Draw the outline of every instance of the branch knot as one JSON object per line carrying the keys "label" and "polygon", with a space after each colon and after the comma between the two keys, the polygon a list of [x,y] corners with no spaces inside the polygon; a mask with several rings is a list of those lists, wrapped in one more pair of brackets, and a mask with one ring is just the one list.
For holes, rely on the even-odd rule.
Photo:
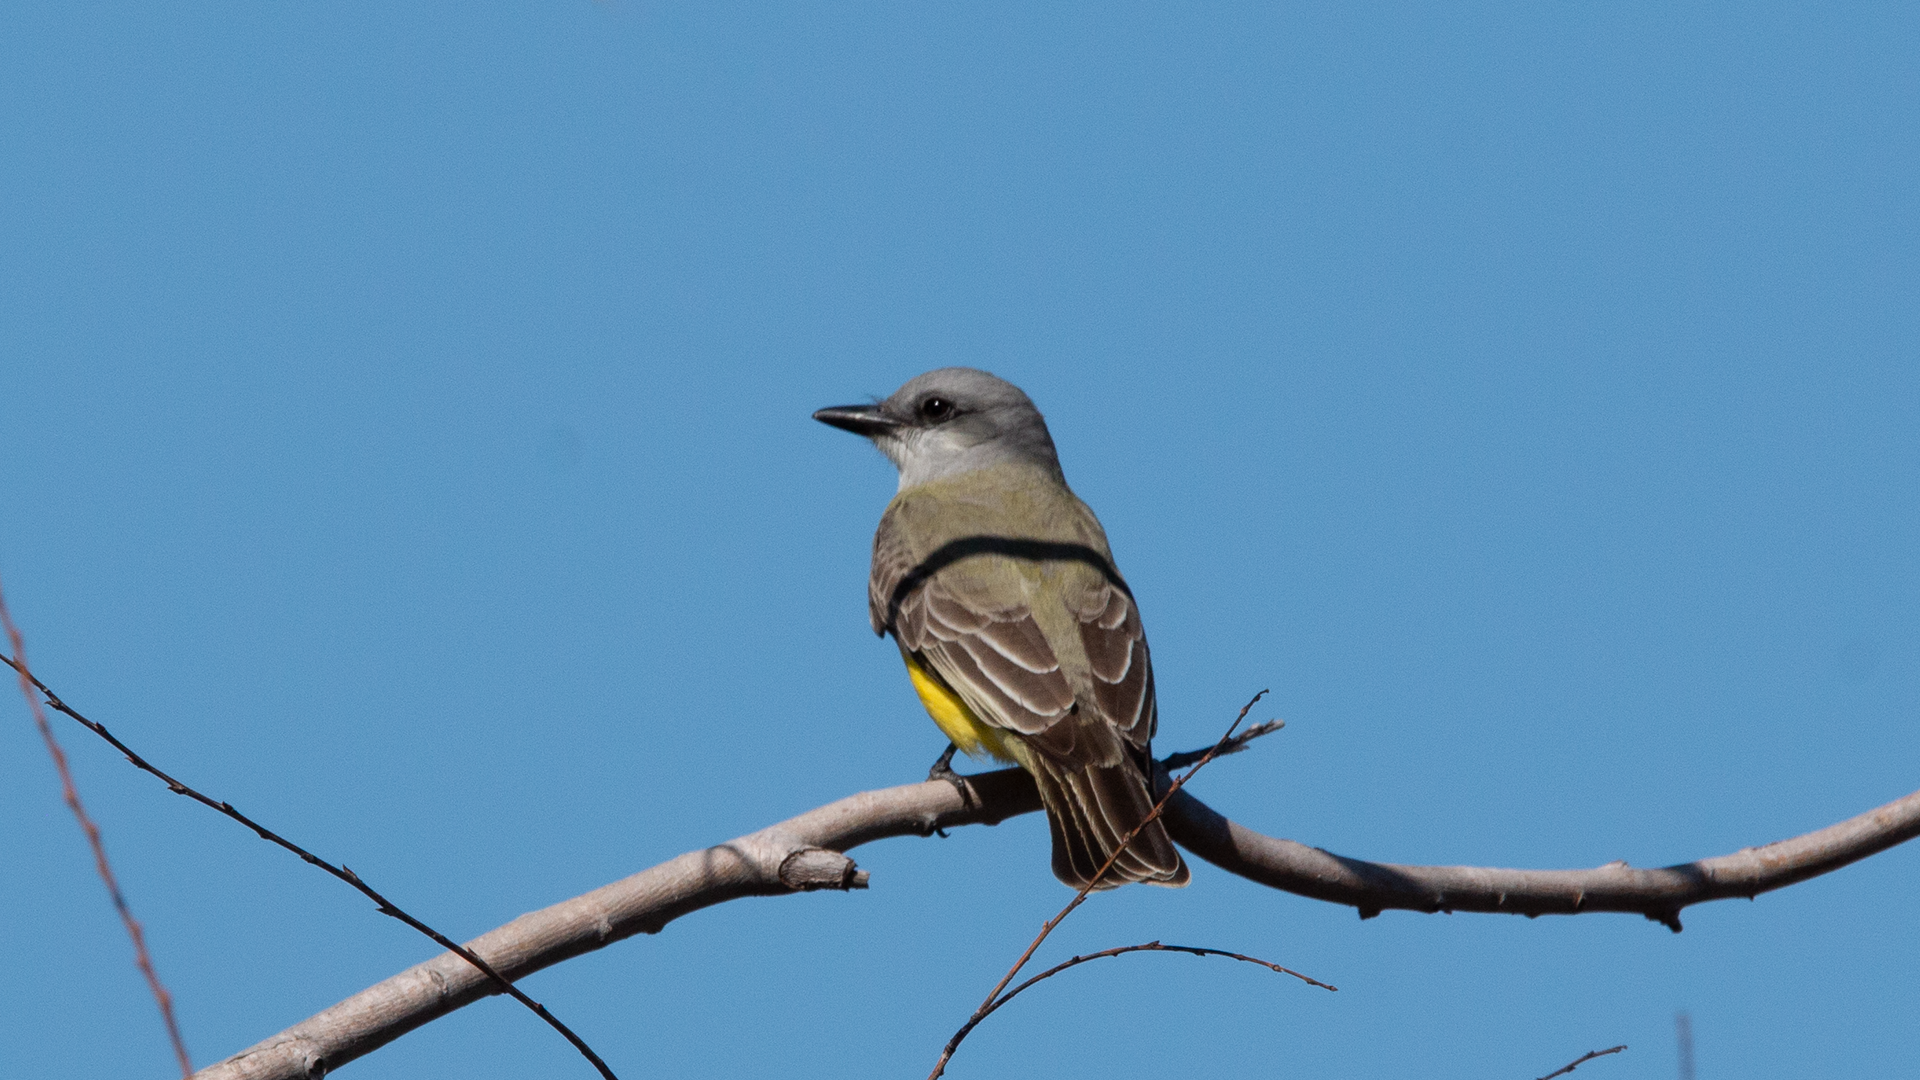
{"label": "branch knot", "polygon": [[782,884],[795,891],[840,890],[864,889],[868,887],[869,874],[858,869],[854,860],[840,852],[818,847],[802,847],[788,854],[780,864],[778,875]]}

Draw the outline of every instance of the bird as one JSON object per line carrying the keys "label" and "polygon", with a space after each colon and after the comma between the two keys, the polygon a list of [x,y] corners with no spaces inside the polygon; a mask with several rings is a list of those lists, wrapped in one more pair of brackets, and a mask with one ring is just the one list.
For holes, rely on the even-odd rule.
{"label": "bird", "polygon": [[1134,882],[1183,887],[1190,871],[1153,810],[1151,741],[1158,725],[1154,678],[1138,604],[1115,566],[1104,529],[1093,511],[1068,487],[1044,416],[1021,389],[983,370],[950,366],[916,376],[882,401],[817,410],[813,419],[867,437],[899,470],[899,483],[874,536],[868,599],[873,632],[894,638],[920,702],[950,743],[930,775],[959,781],[949,767],[955,752],[1020,765],[1036,783],[1050,828],[1052,873],[1071,888],[1111,888]]}

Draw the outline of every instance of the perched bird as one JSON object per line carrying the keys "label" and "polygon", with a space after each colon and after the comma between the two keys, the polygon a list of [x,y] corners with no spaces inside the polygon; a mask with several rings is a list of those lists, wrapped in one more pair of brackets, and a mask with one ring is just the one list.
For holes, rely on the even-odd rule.
{"label": "perched bird", "polygon": [[[945,776],[955,749],[1020,765],[1034,777],[1047,813],[1055,875],[1075,889],[1086,885],[1152,809],[1150,744],[1157,722],[1154,683],[1142,621],[1129,589],[1114,567],[1105,532],[1094,514],[1067,486],[1044,418],[1022,390],[982,370],[949,367],[919,375],[879,404],[822,408],[814,419],[867,437],[899,468],[899,486],[876,531],[869,587],[869,610],[875,634],[893,634],[923,705],[952,743],[933,770]],[[1190,871],[1157,819],[1129,844],[1097,887],[1141,881],[1174,886],[1187,884]]]}

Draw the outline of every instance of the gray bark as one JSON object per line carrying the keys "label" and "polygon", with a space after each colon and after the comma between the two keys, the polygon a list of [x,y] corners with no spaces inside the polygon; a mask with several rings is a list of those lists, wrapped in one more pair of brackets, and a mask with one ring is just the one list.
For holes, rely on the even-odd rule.
{"label": "gray bark", "polygon": [[[1680,909],[1702,901],[1754,895],[1822,874],[1920,835],[1920,791],[1828,828],[1777,843],[1662,869],[1637,869],[1618,862],[1592,869],[1549,871],[1377,864],[1246,830],[1181,790],[1167,806],[1166,827],[1179,845],[1220,868],[1278,889],[1357,908],[1364,919],[1387,909],[1492,912],[1532,915],[1606,911],[1638,913],[1678,931]],[[466,944],[511,980],[638,933],[655,933],[683,914],[736,898],[866,886],[866,876],[841,852],[874,840],[972,824],[991,824],[1041,808],[1033,783],[1022,770],[1010,769],[970,777],[970,798],[943,780],[860,793],[735,840],[681,856],[607,886],[519,918]],[[454,1009],[498,991],[478,970],[451,953],[441,953],[195,1075],[195,1080],[312,1080]]]}

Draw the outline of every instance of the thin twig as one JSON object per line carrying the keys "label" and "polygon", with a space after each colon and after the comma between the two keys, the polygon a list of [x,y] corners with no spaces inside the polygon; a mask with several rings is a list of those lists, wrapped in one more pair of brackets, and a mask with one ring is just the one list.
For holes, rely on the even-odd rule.
{"label": "thin twig", "polygon": [[1542,1077],[1538,1080],[1547,1080],[1573,1072],[1579,1065],[1596,1058],[1621,1052],[1628,1048],[1624,1043],[1608,1049],[1590,1052],[1557,1070]]}
{"label": "thin twig", "polygon": [[[18,672],[24,693],[29,684],[45,696],[46,704],[77,721],[120,751],[133,765],[165,782],[169,789],[217,811],[254,831],[258,836],[281,847],[348,884],[373,901],[380,912],[406,924],[480,970],[505,993],[529,1009],[560,1034],[608,1080],[619,1080],[612,1070],[586,1042],[538,1002],[526,995],[482,958],[393,904],[344,864],[336,866],[265,827],[223,801],[214,800],[149,763],[100,724],[78,713],[15,659],[0,655],[0,660]],[[109,888],[127,921],[141,955],[141,965],[155,988],[172,1029],[171,1008],[145,960],[137,923],[133,923],[109,876]],[[27,693],[51,746],[52,735],[39,708],[39,702]],[[104,877],[107,873],[96,837],[95,846]],[[22,656],[18,635],[12,634],[16,656]],[[65,767],[56,747],[55,753],[64,777]],[[76,797],[70,794],[70,802],[79,814]],[[97,832],[82,819],[93,839]],[[179,1050],[185,1067],[184,1049]]]}
{"label": "thin twig", "polygon": [[937,1080],[966,1034],[993,1008],[1000,995],[1029,961],[1034,953],[1059,924],[1087,898],[1135,838],[1150,824],[1159,819],[1170,799],[1202,768],[1232,744],[1235,731],[1248,712],[1269,690],[1262,689],[1242,708],[1224,736],[1194,764],[1190,770],[1172,781],[1168,789],[1144,818],[1124,836],[1097,872],[1055,916],[1047,921],[1030,944],[982,1002],[967,1023],[949,1039],[927,1080]]}
{"label": "thin twig", "polygon": [[1217,956],[1262,966],[1278,973],[1290,975],[1311,985],[1335,992],[1337,988],[1275,963],[1255,957],[1211,948],[1164,944],[1155,941],[1144,944],[1111,948],[1088,954],[1075,956],[1024,981],[993,1001],[983,1010],[970,1019],[957,1035],[957,1039],[962,1039],[989,1016],[1031,986],[1073,967],[1098,959],[1140,952],[1177,952],[1200,956]]}
{"label": "thin twig", "polygon": [[0,594],[0,619],[18,662],[6,660],[17,672],[21,691],[56,768],[62,787],[64,801],[78,821],[90,845],[97,870],[133,944],[136,965],[146,981],[159,1009],[183,1077],[190,1077],[193,1071],[174,1013],[171,996],[157,975],[145,943],[143,928],[131,912],[109,863],[100,831],[85,810],[71,775],[66,757],[33,690],[38,684],[26,667],[23,639]]}
{"label": "thin twig", "polygon": [[[1285,721],[1276,719],[1251,726],[1233,737],[1225,747],[1219,750],[1217,756],[1225,756],[1238,753],[1246,749],[1253,740],[1284,728]],[[1160,761],[1159,766],[1171,772],[1195,763],[1206,755],[1205,749],[1172,753]]]}

